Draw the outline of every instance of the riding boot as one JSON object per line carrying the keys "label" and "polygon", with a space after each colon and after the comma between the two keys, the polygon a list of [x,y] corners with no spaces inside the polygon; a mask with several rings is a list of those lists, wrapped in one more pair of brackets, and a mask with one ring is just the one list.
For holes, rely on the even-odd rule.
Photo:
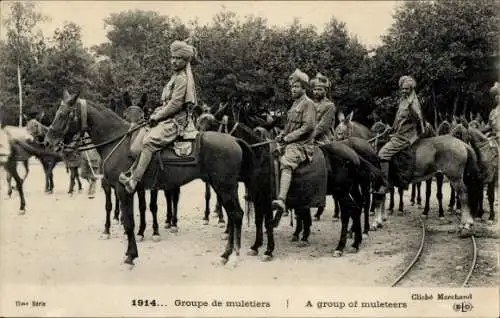
{"label": "riding boot", "polygon": [[374,192],[377,194],[385,194],[388,192],[389,192],[390,185],[389,178],[389,161],[381,161],[381,171],[383,176],[382,180],[382,184],[378,190]]}
{"label": "riding boot", "polygon": [[137,164],[130,177],[128,177],[123,173],[120,175],[119,180],[125,187],[126,191],[130,193],[134,192],[138,182],[141,180],[144,174],[147,169],[152,158],[153,152],[147,149],[143,149],[141,153]]}
{"label": "riding boot", "polygon": [[282,212],[286,211],[285,203],[290,185],[292,177],[292,173],[291,169],[283,169],[281,173],[280,185],[279,194],[277,200],[273,200],[272,205],[273,209],[277,209]]}

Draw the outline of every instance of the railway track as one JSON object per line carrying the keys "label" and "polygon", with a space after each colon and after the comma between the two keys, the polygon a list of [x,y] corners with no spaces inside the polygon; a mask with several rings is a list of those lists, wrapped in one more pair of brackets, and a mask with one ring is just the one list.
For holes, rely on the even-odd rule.
{"label": "railway track", "polygon": [[[394,280],[390,286],[395,287],[399,285],[407,278],[409,274],[414,269],[416,264],[423,258],[423,254],[426,249],[425,246],[429,235],[427,232],[425,221],[421,218],[419,218],[421,229],[420,242],[419,247],[411,262],[409,264],[399,276]],[[477,263],[478,251],[476,239],[473,234],[470,238],[470,244],[472,248],[472,254],[469,268],[467,274],[465,278],[461,283],[461,287],[466,287],[473,273]]]}

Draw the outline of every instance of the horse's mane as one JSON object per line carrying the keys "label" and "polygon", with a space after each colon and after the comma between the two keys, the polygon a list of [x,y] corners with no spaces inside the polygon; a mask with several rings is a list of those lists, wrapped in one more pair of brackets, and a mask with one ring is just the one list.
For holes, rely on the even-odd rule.
{"label": "horse's mane", "polygon": [[468,129],[461,123],[456,123],[451,129],[450,134],[454,137],[459,139],[467,143],[469,143],[470,138]]}

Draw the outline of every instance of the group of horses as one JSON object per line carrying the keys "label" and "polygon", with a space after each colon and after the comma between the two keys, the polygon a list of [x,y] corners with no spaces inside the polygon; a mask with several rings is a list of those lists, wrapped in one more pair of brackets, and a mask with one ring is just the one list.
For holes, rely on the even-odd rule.
{"label": "group of horses", "polygon": [[[181,141],[191,143],[195,157],[193,162],[180,164],[165,161],[173,154],[173,149],[162,150],[152,162],[137,189],[140,213],[139,239],[144,238],[146,205],[145,190],[151,190],[150,209],[153,215],[153,239],[159,238],[157,218],[157,195],[159,190],[164,190],[167,201],[167,227],[177,230],[177,207],[181,186],[195,179],[202,179],[206,184],[206,196],[205,222],[208,222],[210,193],[210,187],[216,192],[218,205],[224,208],[227,216],[227,243],[221,262],[237,261],[240,253],[243,212],[238,199],[238,183],[243,182],[247,191],[246,200],[252,204],[255,214],[256,236],[248,254],[257,256],[264,243],[264,225],[267,238],[264,260],[272,259],[275,246],[273,229],[278,226],[282,215],[272,209],[271,203],[278,191],[279,167],[276,159],[277,145],[274,141],[275,132],[250,122],[239,122],[236,109],[228,107],[199,115],[196,122],[199,132],[194,139]],[[301,165],[294,174],[287,205],[295,213],[297,225],[291,239],[307,246],[312,222],[310,207],[319,207],[315,217],[319,219],[324,208],[326,195],[333,196],[341,221],[341,236],[332,255],[341,256],[344,251],[357,253],[364,235],[370,230],[369,215],[374,211],[376,217],[370,229],[381,228],[387,216],[385,196],[371,193],[383,181],[377,151],[388,139],[388,125],[378,122],[371,129],[353,120],[351,116],[340,116],[335,135],[338,140],[318,147],[312,161]],[[474,217],[480,218],[484,212],[482,207],[483,185],[487,184],[490,207],[490,222],[494,221],[494,178],[498,177],[488,162],[496,153],[488,138],[474,124],[456,120],[452,123],[443,122],[436,133],[429,123],[421,138],[406,151],[413,159],[410,182],[419,202],[421,181],[427,181],[424,214],[428,215],[432,176],[436,176],[438,188],[439,216],[443,218],[442,197],[442,183],[446,175],[461,206],[460,236],[465,237],[473,234]],[[102,159],[102,185],[106,198],[106,219],[104,235],[109,237],[112,189],[116,194],[115,219],[119,219],[119,210],[128,241],[125,263],[131,265],[138,256],[133,208],[134,194],[128,193],[118,180],[120,173],[129,169],[135,159],[131,154],[131,145],[144,125],[132,125],[110,109],[79,98],[79,94],[65,92],[60,106],[50,127],[45,130],[43,155],[53,155],[77,136],[87,132]],[[135,106],[128,97],[126,105],[144,108],[146,99],[144,95]],[[355,241],[346,248],[350,222]],[[391,163],[391,171],[399,171],[397,155]],[[403,207],[401,195],[405,185],[396,183],[400,194],[400,211]],[[222,208],[217,208],[219,222],[223,223]],[[364,213],[364,228],[361,227],[361,213]],[[318,205],[317,195],[324,197]],[[18,143],[11,143],[15,149]]]}

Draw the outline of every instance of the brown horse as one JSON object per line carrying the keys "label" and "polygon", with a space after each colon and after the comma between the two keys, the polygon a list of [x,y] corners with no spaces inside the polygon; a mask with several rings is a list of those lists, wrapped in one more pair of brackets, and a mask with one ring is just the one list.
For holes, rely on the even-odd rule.
{"label": "brown horse", "polygon": [[[139,185],[147,190],[156,187],[170,189],[178,187],[198,178],[208,181],[218,194],[228,215],[228,221],[231,225],[229,236],[225,251],[221,256],[225,265],[230,259],[231,254],[236,254],[231,258],[235,263],[239,256],[241,245],[241,233],[243,212],[240,206],[238,198],[238,182],[242,180],[251,192],[254,188],[252,181],[252,172],[254,164],[253,152],[246,143],[228,135],[214,132],[203,132],[198,134],[199,142],[199,154],[194,162],[183,165],[160,163],[160,159],[153,160]],[[133,194],[128,193],[119,181],[119,175],[130,168],[134,160],[131,156],[131,125],[107,108],[90,103],[82,103],[78,98],[79,94],[71,95],[66,90],[59,108],[46,136],[46,142],[55,149],[60,149],[63,144],[68,142],[77,134],[82,135],[85,130],[94,143],[103,161],[102,165],[104,176],[108,182],[114,186],[119,197],[123,223],[128,243],[126,254],[125,264],[133,266],[138,254],[136,239],[134,233],[134,215]],[[160,151],[159,156],[166,156],[170,149]]]}
{"label": "brown horse", "polygon": [[[480,154],[475,152],[473,148],[462,141],[449,135],[421,138],[408,149],[414,157],[414,166],[411,177],[411,182],[419,182],[428,179],[437,173],[441,173],[446,176],[459,196],[464,207],[461,214],[461,223],[459,228],[461,237],[467,237],[473,234],[473,227],[474,221],[472,216],[476,214],[480,193],[478,187],[482,184],[479,167],[480,158]],[[384,207],[382,205],[381,209],[377,209],[376,220],[377,226],[382,224],[382,215]],[[391,170],[393,170],[397,159],[397,154],[391,162]]]}

